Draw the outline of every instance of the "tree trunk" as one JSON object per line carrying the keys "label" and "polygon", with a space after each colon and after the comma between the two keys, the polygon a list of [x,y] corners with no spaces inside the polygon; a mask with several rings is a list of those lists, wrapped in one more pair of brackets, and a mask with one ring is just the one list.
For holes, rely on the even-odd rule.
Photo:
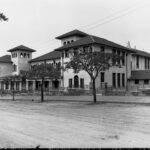
{"label": "tree trunk", "polygon": [[44,102],[44,95],[43,86],[43,82],[44,82],[42,78],[41,89],[41,102]]}
{"label": "tree trunk", "polygon": [[96,92],[95,83],[95,79],[93,79],[93,99],[94,103],[98,102],[96,100]]}
{"label": "tree trunk", "polygon": [[13,88],[13,101],[15,101],[15,93]]}
{"label": "tree trunk", "polygon": [[14,86],[14,82],[13,85],[13,90],[12,88],[13,92],[12,90],[13,94],[13,101],[15,101],[15,95]]}

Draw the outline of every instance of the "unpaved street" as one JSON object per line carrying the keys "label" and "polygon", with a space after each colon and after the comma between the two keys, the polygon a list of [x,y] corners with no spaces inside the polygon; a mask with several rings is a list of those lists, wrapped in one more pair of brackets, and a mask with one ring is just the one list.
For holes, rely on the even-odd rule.
{"label": "unpaved street", "polygon": [[125,104],[101,103],[94,105],[89,102],[47,102],[43,103],[19,101],[11,102],[13,101],[0,101],[0,147],[12,147],[10,148],[19,147],[35,147],[39,145],[42,147],[150,147],[150,105],[129,104]]}

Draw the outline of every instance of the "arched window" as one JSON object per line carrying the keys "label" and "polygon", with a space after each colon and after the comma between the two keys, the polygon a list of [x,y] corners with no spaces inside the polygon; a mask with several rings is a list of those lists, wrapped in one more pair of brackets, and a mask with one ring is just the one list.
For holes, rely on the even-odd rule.
{"label": "arched window", "polygon": [[13,67],[13,71],[16,72],[17,71],[17,67],[14,63]]}
{"label": "arched window", "polygon": [[74,40],[71,40],[71,42],[74,42]]}
{"label": "arched window", "polygon": [[20,57],[22,58],[23,57],[23,53],[20,53]]}
{"label": "arched window", "polygon": [[66,45],[66,42],[62,43],[65,45]]}
{"label": "arched window", "polygon": [[74,88],[78,88],[79,86],[79,78],[76,74],[74,77]]}
{"label": "arched window", "polygon": [[71,42],[69,41],[66,43],[69,44]]}
{"label": "arched window", "polygon": [[24,59],[26,57],[26,53],[24,53]]}

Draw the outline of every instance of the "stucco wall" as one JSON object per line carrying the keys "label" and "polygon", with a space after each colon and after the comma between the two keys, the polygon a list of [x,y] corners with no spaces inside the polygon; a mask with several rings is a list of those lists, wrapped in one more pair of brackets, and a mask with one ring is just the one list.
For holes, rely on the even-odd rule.
{"label": "stucco wall", "polygon": [[[19,74],[20,72],[20,70],[29,70],[30,66],[29,62],[32,58],[32,54],[33,53],[24,51],[20,50],[22,51],[15,51],[16,54],[17,52],[17,57],[13,57],[15,58],[11,57],[13,64],[14,64],[17,66],[17,70],[15,73],[14,70],[12,74]],[[24,54],[24,53],[29,54],[29,58],[26,54],[26,57],[21,57],[21,53]]]}

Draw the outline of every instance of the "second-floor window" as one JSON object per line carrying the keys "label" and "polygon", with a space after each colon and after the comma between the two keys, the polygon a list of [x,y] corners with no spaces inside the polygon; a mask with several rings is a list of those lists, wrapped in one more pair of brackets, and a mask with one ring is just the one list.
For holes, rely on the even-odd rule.
{"label": "second-floor window", "polygon": [[13,71],[16,72],[17,70],[17,65],[14,64],[13,67]]}
{"label": "second-floor window", "polygon": [[139,56],[135,57],[137,58],[136,61],[136,67],[139,68]]}
{"label": "second-floor window", "polygon": [[102,53],[103,52],[104,52],[105,49],[104,46],[101,46],[100,48]]}
{"label": "second-floor window", "polygon": [[147,58],[145,58],[145,69],[147,69]]}
{"label": "second-floor window", "polygon": [[122,52],[122,65],[125,65],[125,52]]}
{"label": "second-floor window", "polygon": [[105,82],[105,79],[104,76],[105,78],[104,74],[105,76],[104,72],[101,72],[101,82]]}
{"label": "second-floor window", "polygon": [[[118,49],[117,54],[119,57],[120,55],[120,51]],[[117,62],[117,64],[120,64],[120,59],[118,59]]]}
{"label": "second-floor window", "polygon": [[69,57],[69,53],[67,49],[65,52],[65,57]]}

